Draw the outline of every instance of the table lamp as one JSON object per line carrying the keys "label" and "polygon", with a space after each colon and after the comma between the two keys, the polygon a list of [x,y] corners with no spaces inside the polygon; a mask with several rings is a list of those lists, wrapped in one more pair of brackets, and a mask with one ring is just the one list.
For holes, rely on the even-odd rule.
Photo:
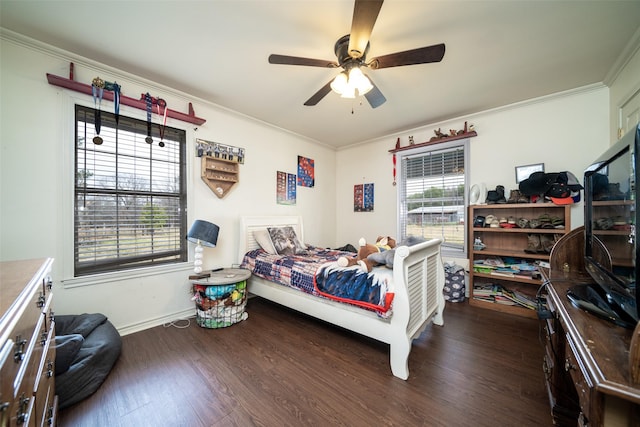
{"label": "table lamp", "polygon": [[194,274],[202,274],[203,256],[203,245],[209,247],[216,247],[219,230],[218,225],[202,220],[195,220],[187,234],[186,238],[189,241],[196,244],[194,259]]}

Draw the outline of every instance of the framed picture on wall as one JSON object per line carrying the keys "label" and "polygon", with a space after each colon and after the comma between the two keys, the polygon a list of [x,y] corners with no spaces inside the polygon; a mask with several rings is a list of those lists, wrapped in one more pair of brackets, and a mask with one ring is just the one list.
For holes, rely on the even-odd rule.
{"label": "framed picture on wall", "polygon": [[354,212],[372,212],[374,209],[374,185],[375,184],[371,183],[364,184],[354,185]]}
{"label": "framed picture on wall", "polygon": [[280,171],[277,171],[276,178],[276,194],[277,204],[288,205],[296,205],[296,175]]}
{"label": "framed picture on wall", "polygon": [[537,163],[539,164],[524,165],[515,167],[516,183],[518,184],[522,181],[526,179],[534,172],[544,172],[544,163]]}
{"label": "framed picture on wall", "polygon": [[298,156],[298,173],[297,180],[299,186],[308,187],[314,187],[315,179],[315,163],[313,159],[304,157],[302,156]]}

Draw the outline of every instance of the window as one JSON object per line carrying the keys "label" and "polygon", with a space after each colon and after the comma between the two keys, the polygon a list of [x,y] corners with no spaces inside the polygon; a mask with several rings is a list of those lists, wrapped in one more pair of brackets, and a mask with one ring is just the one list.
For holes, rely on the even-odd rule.
{"label": "window", "polygon": [[465,147],[465,140],[445,145],[431,146],[429,150],[409,150],[399,153],[401,177],[399,185],[400,204],[399,209],[400,238],[403,239],[410,235],[428,238],[444,238],[443,246],[452,249],[463,250],[465,242]]}
{"label": "window", "polygon": [[94,109],[76,105],[75,194],[74,219],[74,276],[186,261],[186,176],[186,131],[167,127],[162,131],[164,147],[160,147],[160,127],[152,125],[153,144],[146,144],[147,122],[122,116],[116,121],[115,114],[100,112],[102,145],[94,144],[96,114]]}

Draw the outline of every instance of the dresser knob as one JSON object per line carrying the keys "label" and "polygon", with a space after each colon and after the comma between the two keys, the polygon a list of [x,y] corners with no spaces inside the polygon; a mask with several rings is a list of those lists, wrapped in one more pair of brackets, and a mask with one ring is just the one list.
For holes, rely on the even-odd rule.
{"label": "dresser knob", "polygon": [[19,404],[17,412],[17,417],[16,419],[17,425],[22,425],[27,419],[28,415],[27,411],[30,398],[26,397],[25,396],[23,392],[19,400]]}
{"label": "dresser knob", "polygon": [[9,422],[8,420],[9,416],[8,411],[10,403],[8,402],[0,402],[0,425],[3,426],[7,426]]}
{"label": "dresser knob", "polygon": [[566,358],[564,367],[566,372],[568,372],[571,370],[576,370],[577,367],[571,363],[570,359],[568,358]]}
{"label": "dresser knob", "polygon": [[16,339],[14,355],[14,360],[16,363],[20,363],[24,358],[25,353],[24,352],[27,341],[26,339],[22,339],[21,336],[17,336]]}
{"label": "dresser knob", "polygon": [[40,293],[40,294],[36,303],[37,308],[41,308],[45,306],[46,300],[46,299],[43,293]]}
{"label": "dresser knob", "polygon": [[47,419],[46,421],[47,425],[53,425],[54,423],[54,406],[49,406],[51,407],[47,408],[47,414],[46,412]]}

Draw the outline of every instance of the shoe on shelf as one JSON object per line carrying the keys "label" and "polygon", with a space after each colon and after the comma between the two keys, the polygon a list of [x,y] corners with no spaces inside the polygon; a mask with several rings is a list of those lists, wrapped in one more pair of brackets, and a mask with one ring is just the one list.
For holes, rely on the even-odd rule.
{"label": "shoe on shelf", "polygon": [[551,217],[551,224],[552,224],[554,228],[560,229],[564,229],[564,219],[560,217],[554,216],[555,217]]}
{"label": "shoe on shelf", "polygon": [[511,204],[520,203],[528,203],[529,201],[528,197],[524,195],[519,190],[515,189],[517,190],[511,190],[509,200],[508,198],[507,203]]}
{"label": "shoe on shelf", "polygon": [[552,235],[544,234],[540,236],[540,244],[542,248],[542,251],[547,254],[550,254],[551,251],[556,242],[555,238]]}
{"label": "shoe on shelf", "polygon": [[505,190],[504,186],[500,185],[499,185],[497,186],[496,187],[496,191],[499,197],[496,203],[500,204],[504,204],[507,203],[507,200],[505,196]]}
{"label": "shoe on shelf", "polygon": [[528,237],[528,243],[527,247],[524,251],[527,253],[534,254],[539,253],[543,253],[544,251],[543,247],[542,247],[540,235],[536,234],[529,234]]}
{"label": "shoe on shelf", "polygon": [[509,204],[517,203],[518,197],[520,192],[518,191],[520,190],[510,190],[510,195],[508,200],[507,201],[508,205]]}
{"label": "shoe on shelf", "polygon": [[545,223],[550,223],[552,219],[550,215],[545,213],[546,214],[541,214],[538,218],[539,221],[544,224]]}

